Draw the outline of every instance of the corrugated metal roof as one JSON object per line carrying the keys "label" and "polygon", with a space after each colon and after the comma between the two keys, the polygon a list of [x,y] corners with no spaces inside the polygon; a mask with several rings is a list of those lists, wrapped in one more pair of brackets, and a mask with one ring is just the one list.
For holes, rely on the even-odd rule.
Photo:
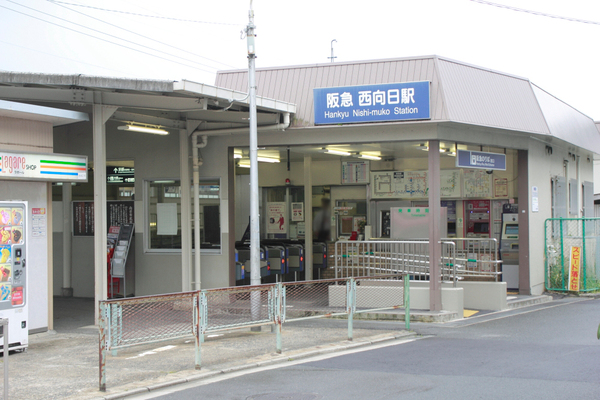
{"label": "corrugated metal roof", "polygon": [[[257,70],[258,95],[297,104],[296,117],[292,124],[297,127],[314,125],[313,88],[427,80],[431,82],[431,122],[448,121],[504,129],[541,135],[549,135],[600,154],[600,136],[590,118],[550,95],[531,83],[528,79],[436,56],[382,60],[377,60],[267,68]],[[239,91],[247,91],[247,70],[217,72],[216,85]]]}
{"label": "corrugated metal roof", "polygon": [[[419,58],[369,61],[346,63],[336,63],[276,68],[258,69],[256,75],[258,95],[281,100],[296,104],[297,110],[292,126],[310,126],[314,125],[313,88],[343,86],[348,86],[394,82],[431,81],[431,114],[433,119],[443,120],[447,119],[444,105],[443,96],[435,66],[435,56]],[[222,71],[217,74],[216,85],[240,91],[247,91],[247,71]]]}

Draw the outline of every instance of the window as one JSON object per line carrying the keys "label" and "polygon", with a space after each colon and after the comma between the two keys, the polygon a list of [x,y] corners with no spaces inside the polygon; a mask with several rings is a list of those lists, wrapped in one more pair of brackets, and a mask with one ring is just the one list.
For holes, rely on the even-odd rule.
{"label": "window", "polygon": [[[147,182],[147,190],[149,246],[149,250],[176,251],[181,250],[181,186],[179,180],[156,180]],[[220,215],[220,186],[218,178],[209,180],[201,180],[199,188],[200,220],[201,249],[212,250],[220,250],[221,246]],[[191,212],[189,218],[193,220],[193,197],[191,203]],[[192,248],[194,245],[194,237],[195,231],[192,224]]]}

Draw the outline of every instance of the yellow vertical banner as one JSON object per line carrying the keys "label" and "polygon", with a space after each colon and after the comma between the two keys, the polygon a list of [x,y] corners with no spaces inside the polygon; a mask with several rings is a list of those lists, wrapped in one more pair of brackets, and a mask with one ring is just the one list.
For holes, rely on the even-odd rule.
{"label": "yellow vertical banner", "polygon": [[570,247],[570,256],[569,279],[569,291],[579,291],[580,281],[581,252],[581,247],[575,246]]}

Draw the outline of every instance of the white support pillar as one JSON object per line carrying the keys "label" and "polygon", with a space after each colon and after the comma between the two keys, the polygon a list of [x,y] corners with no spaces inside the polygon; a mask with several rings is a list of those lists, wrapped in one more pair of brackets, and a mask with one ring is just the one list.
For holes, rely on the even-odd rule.
{"label": "white support pillar", "polygon": [[304,180],[305,224],[305,280],[313,280],[313,239],[312,200],[312,156],[308,155],[304,155]]}
{"label": "white support pillar", "polygon": [[442,307],[440,261],[441,257],[440,234],[441,196],[440,188],[441,184],[440,177],[440,163],[439,140],[429,140],[428,167],[428,182],[429,188],[428,193],[430,221],[429,222],[429,248],[430,282],[430,311],[441,311]]}
{"label": "white support pillar", "polygon": [[[189,164],[190,159],[189,148],[189,143],[190,125],[188,122],[188,128],[184,130],[180,130],[180,166],[181,188],[181,211],[182,253],[181,257],[182,279],[182,291],[188,291],[192,290],[191,281],[191,272],[192,266],[191,259],[192,255],[191,234],[191,184]],[[195,130],[195,127],[190,130]]]}
{"label": "white support pillar", "polygon": [[106,170],[106,136],[105,123],[118,108],[99,104],[93,104],[93,155],[94,177],[94,249],[95,283],[95,316],[97,322],[99,310],[98,302],[107,298],[107,212]]}
{"label": "white support pillar", "polygon": [[63,224],[63,270],[62,297],[73,297],[72,278],[72,247],[71,220],[72,213],[71,209],[72,193],[72,186],[70,182],[64,182],[62,188]]}

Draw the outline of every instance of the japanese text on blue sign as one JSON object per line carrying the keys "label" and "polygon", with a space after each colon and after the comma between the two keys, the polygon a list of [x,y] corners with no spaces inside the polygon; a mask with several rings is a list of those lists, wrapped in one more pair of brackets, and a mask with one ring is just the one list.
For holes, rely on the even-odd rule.
{"label": "japanese text on blue sign", "polygon": [[314,88],[314,97],[315,124],[328,124],[374,122],[425,119],[430,119],[430,106],[429,81],[414,82],[323,88]]}
{"label": "japanese text on blue sign", "polygon": [[463,150],[457,150],[456,165],[457,167],[493,170],[506,170],[506,155],[504,154],[480,152]]}

